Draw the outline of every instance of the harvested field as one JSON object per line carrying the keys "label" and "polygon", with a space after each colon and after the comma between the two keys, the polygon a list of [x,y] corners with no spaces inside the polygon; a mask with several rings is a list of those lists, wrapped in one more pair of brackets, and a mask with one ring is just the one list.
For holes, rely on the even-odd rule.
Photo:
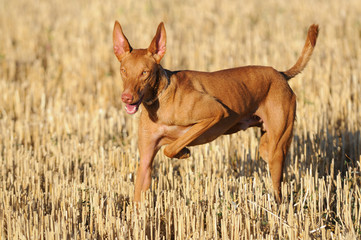
{"label": "harvested field", "polygon": [[[361,6],[358,0],[284,1],[279,0],[259,1],[174,0],[109,1],[93,0],[66,1],[54,0],[48,1],[0,0],[0,239],[352,239],[361,238]],[[144,200],[137,211],[133,203],[134,175],[139,159],[137,148],[137,124],[139,113],[134,116],[127,115],[120,98],[122,87],[119,71],[119,65],[112,48],[112,28],[115,20],[119,20],[127,37],[135,48],[148,47],[160,21],[164,21],[167,32],[167,52],[162,62],[163,67],[172,70],[188,69],[211,71],[245,65],[270,65],[279,70],[286,70],[296,62],[305,40],[308,26],[316,22],[320,27],[319,38],[313,55],[305,71],[289,82],[297,97],[297,116],[293,140],[285,167],[283,188],[284,203],[278,206],[272,195],[272,185],[267,164],[258,157],[259,129],[252,129],[229,136],[221,137],[212,143],[191,148],[192,156],[185,160],[168,159],[161,150],[155,160],[151,190],[144,194]]]}

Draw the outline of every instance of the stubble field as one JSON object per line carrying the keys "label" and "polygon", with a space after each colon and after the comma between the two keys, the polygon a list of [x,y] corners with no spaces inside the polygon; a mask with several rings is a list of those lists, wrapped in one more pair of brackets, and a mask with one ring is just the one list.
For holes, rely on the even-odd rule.
{"label": "stubble field", "polygon": [[[0,239],[315,239],[353,239],[361,237],[361,8],[358,0],[284,1],[219,1],[213,0],[177,1],[106,1],[96,0],[66,1],[54,0],[50,1],[0,0]],[[167,33],[167,52],[162,62],[163,67],[172,70],[189,69],[212,71],[244,65],[270,65],[279,70],[286,70],[294,64],[303,46],[308,26],[317,22],[320,27],[319,39],[310,62],[302,74],[291,80],[290,84],[297,96],[297,119],[292,143],[285,167],[283,188],[284,203],[278,206],[272,197],[272,185],[267,164],[258,157],[259,130],[255,129],[220,138],[209,144],[192,148],[192,157],[185,160],[168,159],[160,152],[155,160],[151,190],[144,194],[144,200],[137,210],[133,203],[134,175],[139,159],[137,148],[137,123],[139,114],[132,116],[126,115],[120,97],[122,89],[118,62],[112,51],[112,28],[115,20],[119,20],[132,46],[136,48],[148,46],[160,21],[164,21]]]}

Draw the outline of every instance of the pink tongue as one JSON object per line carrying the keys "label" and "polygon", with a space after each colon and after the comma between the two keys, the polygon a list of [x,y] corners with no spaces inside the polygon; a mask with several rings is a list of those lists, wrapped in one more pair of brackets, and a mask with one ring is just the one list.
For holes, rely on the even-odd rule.
{"label": "pink tongue", "polygon": [[127,104],[125,110],[126,108],[126,112],[129,114],[133,114],[137,112],[138,108],[139,105],[133,105]]}

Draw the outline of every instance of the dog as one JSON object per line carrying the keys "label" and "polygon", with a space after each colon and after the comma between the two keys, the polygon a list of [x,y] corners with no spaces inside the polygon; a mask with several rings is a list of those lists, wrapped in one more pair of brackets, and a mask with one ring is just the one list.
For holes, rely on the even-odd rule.
{"label": "dog", "polygon": [[119,22],[115,21],[113,32],[113,47],[115,55],[120,63],[120,71],[124,89],[120,99],[125,103],[125,109],[128,114],[135,114],[142,104],[142,109],[139,121],[138,144],[140,159],[139,165],[137,170],[134,195],[134,201],[138,203],[141,199],[141,193],[150,188],[151,180],[152,164],[155,156],[161,147],[165,145],[164,154],[170,158],[186,158],[190,156],[189,146],[204,144],[212,141],[222,135],[231,134],[252,127],[260,127],[261,131],[259,154],[268,163],[273,185],[276,202],[281,203],[281,186],[284,162],[292,139],[296,108],[296,97],[287,81],[294,77],[304,69],[311,56],[317,40],[319,30],[318,25],[313,24],[309,28],[306,41],[300,56],[294,66],[285,72],[278,71],[271,67],[263,66],[246,66],[222,70],[214,72],[184,71],[171,71],[163,68],[160,63],[166,52],[166,33],[163,21],[159,24],[155,36],[147,49],[133,49],[123,32]]}

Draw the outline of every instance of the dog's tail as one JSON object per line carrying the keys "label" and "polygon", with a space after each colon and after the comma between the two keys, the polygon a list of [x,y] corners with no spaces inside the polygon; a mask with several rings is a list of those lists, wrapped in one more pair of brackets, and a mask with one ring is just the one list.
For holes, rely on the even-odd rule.
{"label": "dog's tail", "polygon": [[310,59],[311,56],[317,40],[319,30],[318,25],[314,24],[309,27],[307,38],[303,49],[301,55],[297,61],[295,65],[288,70],[284,72],[281,72],[287,80],[289,80],[294,77],[298,74],[303,70]]}

